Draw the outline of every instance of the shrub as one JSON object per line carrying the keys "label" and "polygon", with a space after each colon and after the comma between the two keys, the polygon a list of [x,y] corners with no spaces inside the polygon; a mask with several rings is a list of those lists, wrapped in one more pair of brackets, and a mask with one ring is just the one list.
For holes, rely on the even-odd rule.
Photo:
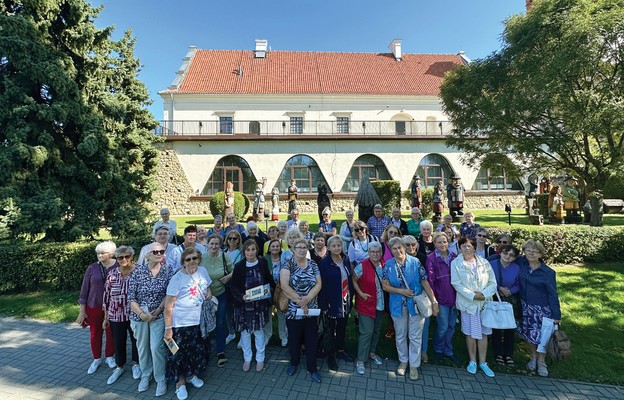
{"label": "shrub", "polygon": [[386,215],[391,215],[392,209],[395,207],[400,207],[401,203],[401,197],[400,182],[393,180],[379,180],[375,181],[371,181],[371,183],[381,201],[383,207]]}
{"label": "shrub", "polygon": [[[249,198],[244,194],[240,192],[234,192],[234,213],[237,220],[243,220],[247,214],[249,210],[251,202]],[[222,191],[215,194],[210,201],[209,207],[212,215],[214,216],[219,215],[223,215],[225,208],[225,193]]]}
{"label": "shrub", "polygon": [[[424,219],[428,219],[432,214],[433,198],[433,189],[428,189],[422,188],[421,191],[422,200],[421,207],[421,212]],[[412,191],[408,190],[403,192],[403,197],[408,200],[411,207],[411,192]]]}
{"label": "shrub", "polygon": [[620,173],[618,174],[614,174],[609,177],[606,182],[604,190],[604,199],[624,199],[624,174]]}

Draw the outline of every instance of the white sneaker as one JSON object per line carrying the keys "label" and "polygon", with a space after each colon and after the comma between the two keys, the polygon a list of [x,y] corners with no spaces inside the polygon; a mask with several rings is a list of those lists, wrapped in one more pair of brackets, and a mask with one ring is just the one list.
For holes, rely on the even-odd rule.
{"label": "white sneaker", "polygon": [[117,367],[110,376],[107,381],[107,384],[110,385],[116,382],[123,373],[124,372],[124,368]]}
{"label": "white sneaker", "polygon": [[186,381],[187,383],[191,383],[195,388],[200,388],[204,385],[204,381],[199,378],[195,375],[189,380],[188,378]]}
{"label": "white sneaker", "polygon": [[112,368],[117,368],[116,362],[114,357],[106,357],[106,362],[109,367],[109,368],[114,369]]}
{"label": "white sneaker", "polygon": [[286,338],[285,338],[281,340],[281,346],[283,347],[287,347],[288,343],[288,339]]}
{"label": "white sneaker", "polygon": [[226,338],[225,342],[226,344],[227,345],[236,338],[236,335],[234,333],[230,333]]}
{"label": "white sneaker", "polygon": [[239,340],[237,344],[237,349],[242,349],[242,347],[241,340]]}
{"label": "white sneaker", "polygon": [[142,372],[141,368],[140,368],[139,364],[134,364],[132,367],[132,375],[134,380],[141,378]]}
{"label": "white sneaker", "polygon": [[175,392],[178,400],[186,400],[188,397],[188,393],[185,385],[181,385],[183,386],[178,387]]}
{"label": "white sneaker", "polygon": [[87,371],[87,374],[94,374],[101,364],[102,363],[102,359],[94,359]]}
{"label": "white sneaker", "polygon": [[140,392],[144,392],[148,390],[151,378],[151,374],[150,376],[142,376],[138,386],[138,391]]}
{"label": "white sneaker", "polygon": [[157,382],[157,386],[155,396],[159,397],[165,394],[167,390],[167,384],[166,380],[162,380],[164,381]]}

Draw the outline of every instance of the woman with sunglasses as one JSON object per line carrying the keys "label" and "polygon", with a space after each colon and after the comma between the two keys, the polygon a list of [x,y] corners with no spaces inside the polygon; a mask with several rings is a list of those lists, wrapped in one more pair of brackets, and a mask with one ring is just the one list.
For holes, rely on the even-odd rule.
{"label": "woman with sunglasses", "polygon": [[476,242],[476,246],[475,250],[476,254],[483,258],[487,258],[495,254],[496,254],[495,248],[487,243],[488,234],[486,229],[480,227],[480,228],[476,229],[475,234]]}
{"label": "woman with sunglasses", "polygon": [[182,267],[171,279],[167,287],[164,316],[165,325],[164,340],[169,343],[173,338],[179,349],[175,354],[169,354],[167,366],[167,379],[176,383],[176,395],[179,400],[185,400],[188,396],[186,382],[190,383],[196,388],[201,388],[205,383],[197,376],[205,371],[207,364],[207,340],[202,337],[200,322],[203,301],[211,301],[212,295],[210,288],[211,280],[205,268],[199,266],[202,259],[201,252],[196,248],[187,248],[182,252],[180,261]]}
{"label": "woman with sunglasses", "polygon": [[310,309],[318,309],[318,303],[317,296],[321,289],[322,283],[319,270],[317,264],[306,257],[308,253],[308,245],[304,239],[300,238],[292,242],[291,248],[294,252],[294,256],[281,264],[280,279],[280,284],[289,300],[288,309],[286,315],[288,331],[288,339],[290,358],[290,364],[287,369],[287,376],[293,376],[296,372],[300,360],[301,344],[305,344],[305,348],[307,363],[307,369],[313,381],[318,383],[322,382],[316,364],[316,359],[318,335],[318,317],[309,315]]}
{"label": "woman with sunglasses", "polygon": [[115,383],[124,371],[124,367],[127,359],[127,337],[130,336],[131,344],[132,364],[132,374],[134,379],[139,379],[141,376],[141,370],[139,364],[138,352],[134,335],[130,327],[130,304],[128,300],[128,296],[129,278],[135,267],[133,262],[134,250],[128,246],[120,246],[115,253],[115,257],[120,266],[113,269],[106,279],[103,302],[103,306],[105,318],[101,328],[106,329],[110,326],[113,338],[115,349],[115,357],[116,367],[112,374],[107,381],[109,385]]}
{"label": "woman with sunglasses", "polygon": [[163,264],[165,249],[160,243],[154,243],[152,248],[148,255],[144,264],[137,266],[131,275],[129,283],[129,296],[131,315],[131,328],[137,340],[137,346],[142,373],[138,388],[139,393],[148,390],[152,376],[157,383],[156,396],[162,396],[166,392],[167,384],[165,379],[166,361],[166,351],[163,340],[165,328],[163,315],[166,290],[173,273],[172,268],[167,264]]}
{"label": "woman with sunglasses", "polygon": [[323,221],[320,222],[319,227],[319,232],[326,234],[326,237],[330,237],[337,234],[337,226],[335,222],[331,220],[331,211],[329,207],[325,207],[322,212]]}
{"label": "woman with sunglasses", "polygon": [[382,259],[384,263],[393,257],[392,253],[389,248],[388,243],[392,238],[397,237],[402,237],[400,229],[394,225],[390,223],[384,230],[381,237],[381,242],[383,245],[382,251],[383,255],[382,254]]}
{"label": "woman with sunglasses", "polygon": [[[406,235],[401,237],[402,238],[407,254],[418,259],[421,264],[422,268],[425,268],[426,258],[423,254],[418,252],[418,242],[412,235]],[[428,363],[428,334],[430,322],[430,317],[426,317],[423,328],[422,338],[421,355],[421,359],[422,363]]]}
{"label": "woman with sunglasses", "polygon": [[[282,253],[281,240],[277,239],[269,240],[268,247],[268,251],[264,257],[267,262],[267,266],[272,275],[276,285],[279,285],[280,263]],[[285,313],[276,308],[276,312],[278,320],[278,332],[282,347],[286,347],[288,343],[288,339],[285,316]],[[265,335],[265,341],[268,343],[273,333],[272,316],[270,312],[269,317],[269,323],[267,323],[264,329]]]}
{"label": "woman with sunglasses", "polygon": [[[244,259],[244,255],[242,251],[242,238],[239,232],[234,230],[226,234],[225,241],[225,253],[233,265]],[[232,323],[233,305],[228,301],[226,316],[226,320],[229,328],[229,333],[226,339],[226,345],[236,338],[235,330]]]}
{"label": "woman with sunglasses", "polygon": [[106,362],[109,368],[115,368],[114,347],[112,333],[110,327],[103,329],[103,323],[105,316],[102,306],[106,278],[111,271],[119,265],[113,257],[116,250],[116,245],[110,241],[106,241],[98,244],[95,250],[98,261],[88,266],[85,272],[78,301],[80,309],[76,322],[81,325],[88,324],[90,332],[90,341],[93,360],[86,374],[94,374],[104,360],[101,358],[102,352],[102,335],[106,334],[106,343],[105,352]]}
{"label": "woman with sunglasses", "polygon": [[[270,294],[274,289],[275,285],[264,258],[258,258],[258,245],[253,239],[249,239],[243,244],[244,259],[235,264],[230,285],[234,309],[233,317],[235,330],[240,332],[240,344],[242,348],[244,360],[242,368],[244,372],[249,371],[252,359],[251,334],[254,333],[256,352],[256,371],[262,371],[264,367],[266,342],[263,329],[269,321],[269,313],[272,302]],[[249,290],[268,286],[270,287],[268,298],[250,298]]]}
{"label": "woman with sunglasses", "polygon": [[218,306],[216,314],[216,340],[217,366],[221,368],[225,366],[227,359],[224,351],[226,343],[226,338],[228,330],[228,326],[226,316],[229,303],[226,291],[224,286],[231,278],[233,269],[233,265],[228,255],[221,251],[222,243],[222,238],[217,234],[212,234],[207,239],[207,252],[203,254],[200,265],[206,269],[211,280],[210,289],[212,294],[218,301]]}
{"label": "woman with sunglasses", "polygon": [[362,221],[357,221],[354,230],[353,228],[354,235],[354,239],[349,246],[348,255],[351,265],[352,270],[358,264],[368,257],[368,247],[371,242],[379,242],[378,238],[369,234],[367,225]]}

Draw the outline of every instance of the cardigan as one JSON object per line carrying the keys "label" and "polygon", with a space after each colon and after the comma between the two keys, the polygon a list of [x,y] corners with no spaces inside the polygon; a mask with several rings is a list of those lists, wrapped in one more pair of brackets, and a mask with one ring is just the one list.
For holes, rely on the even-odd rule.
{"label": "cardigan", "polygon": [[344,272],[346,273],[348,285],[348,291],[346,305],[346,309],[343,315],[342,276],[339,267],[333,260],[328,250],[328,254],[318,263],[322,284],[318,297],[319,301],[319,306],[323,311],[327,311],[330,317],[347,317],[350,312],[352,295],[354,291],[351,276],[351,268],[349,260],[347,256],[342,254]]}
{"label": "cardigan", "polygon": [[475,273],[469,268],[461,253],[451,264],[451,283],[456,290],[457,294],[456,301],[456,306],[458,310],[470,314],[475,314],[483,308],[485,300],[475,300],[475,291],[481,291],[487,300],[494,295],[497,289],[497,284],[493,269],[487,260],[477,255],[475,255],[477,265]]}
{"label": "cardigan", "polygon": [[537,269],[532,270],[528,262],[524,256],[520,256],[514,261],[520,265],[520,292],[521,298],[526,304],[531,305],[548,306],[552,313],[552,318],[556,320],[561,320],[561,315],[560,304],[556,286],[556,272],[543,262]]}
{"label": "cardigan", "polygon": [[[246,302],[242,299],[246,291],[246,259],[243,259],[235,264],[231,279],[227,286],[230,288],[231,296],[234,306],[241,306]],[[266,260],[262,257],[257,257],[264,282],[270,284],[272,293],[275,289],[275,282],[266,264]],[[257,301],[263,302],[270,306],[272,303],[272,297]]]}
{"label": "cardigan", "polygon": [[456,258],[455,254],[448,252],[450,260],[448,264],[447,263],[436,249],[433,253],[429,254],[426,263],[427,278],[431,288],[434,293],[436,298],[440,305],[450,307],[454,307],[456,304],[456,291],[451,282],[451,262]]}

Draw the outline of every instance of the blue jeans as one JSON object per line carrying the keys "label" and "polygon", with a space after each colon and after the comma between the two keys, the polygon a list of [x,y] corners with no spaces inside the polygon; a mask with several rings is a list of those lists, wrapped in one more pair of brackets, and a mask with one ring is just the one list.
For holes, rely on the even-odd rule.
{"label": "blue jeans", "polygon": [[426,354],[428,350],[428,338],[430,321],[430,317],[425,318],[425,319],[422,336],[422,343],[421,352],[422,354]]}
{"label": "blue jeans", "polygon": [[437,324],[435,337],[433,343],[434,351],[448,356],[454,355],[453,354],[452,340],[455,332],[455,328],[457,317],[457,310],[455,306],[447,306],[439,305],[439,313],[436,319]]}
{"label": "blue jeans", "polygon": [[227,294],[225,292],[220,295],[216,297],[219,302],[216,314],[216,353],[218,354],[224,352],[226,338],[228,329],[228,325],[226,321],[227,308],[228,308]]}

